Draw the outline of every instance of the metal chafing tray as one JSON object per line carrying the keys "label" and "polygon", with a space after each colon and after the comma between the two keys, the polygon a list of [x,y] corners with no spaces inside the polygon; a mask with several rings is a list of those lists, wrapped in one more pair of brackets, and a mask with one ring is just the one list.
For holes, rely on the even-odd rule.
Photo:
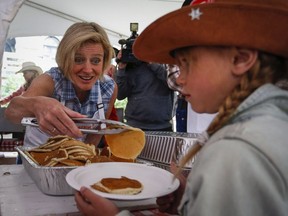
{"label": "metal chafing tray", "polygon": [[59,196],[66,195],[73,195],[74,193],[74,189],[70,187],[66,181],[66,174],[71,170],[76,168],[76,166],[72,167],[51,167],[39,166],[26,155],[25,150],[27,150],[32,149],[27,147],[22,146],[20,147],[15,147],[21,157],[25,170],[26,170],[37,186],[44,194],[51,195]]}
{"label": "metal chafing tray", "polygon": [[[146,138],[146,142],[144,148],[141,153],[138,157],[139,160],[143,160],[149,162],[155,166],[165,169],[170,171],[170,165],[171,161],[178,163],[192,145],[194,145],[197,140],[198,134],[194,133],[165,132],[151,131],[145,132]],[[187,164],[186,164],[182,172],[187,175],[191,169],[194,162],[194,159]]]}
{"label": "metal chafing tray", "polygon": [[[137,158],[137,162],[162,168],[169,171],[171,161],[178,163],[182,157],[192,145],[196,142],[197,134],[182,133],[170,132],[161,132],[152,131],[148,132],[145,132],[146,142],[144,148],[141,153]],[[39,166],[26,155],[25,151],[31,149],[31,147],[17,146],[16,149],[21,157],[23,164],[25,169],[29,175],[33,180],[37,186],[44,194],[57,196],[70,195],[74,195],[74,189],[71,188],[66,181],[66,174],[77,167],[51,167]],[[184,174],[188,174],[192,166],[193,161],[184,167]]]}

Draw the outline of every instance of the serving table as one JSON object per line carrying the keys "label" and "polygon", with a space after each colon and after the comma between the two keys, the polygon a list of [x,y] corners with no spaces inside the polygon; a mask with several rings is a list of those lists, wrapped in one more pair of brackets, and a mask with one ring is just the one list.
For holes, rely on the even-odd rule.
{"label": "serving table", "polygon": [[[41,192],[25,170],[23,165],[0,165],[0,216],[46,216],[50,215],[57,216],[77,216],[81,215],[78,210],[73,196],[53,196],[47,195]],[[132,201],[114,201],[117,206],[121,209],[127,209],[133,212],[134,215],[166,215],[168,214],[159,213],[156,208],[156,200],[152,199]]]}

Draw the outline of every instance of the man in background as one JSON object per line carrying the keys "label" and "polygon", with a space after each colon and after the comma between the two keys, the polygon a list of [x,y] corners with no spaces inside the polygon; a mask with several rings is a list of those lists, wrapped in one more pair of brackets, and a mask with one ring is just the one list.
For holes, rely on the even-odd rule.
{"label": "man in background", "polygon": [[117,56],[118,68],[116,72],[116,82],[118,86],[118,94],[117,99],[120,100],[127,98],[127,105],[125,111],[125,118],[128,125],[139,128],[145,131],[173,131],[172,126],[172,111],[173,107],[174,91],[169,88],[167,82],[167,73],[164,65],[139,61],[133,62],[126,62],[121,60],[122,56],[122,52],[120,51]]}

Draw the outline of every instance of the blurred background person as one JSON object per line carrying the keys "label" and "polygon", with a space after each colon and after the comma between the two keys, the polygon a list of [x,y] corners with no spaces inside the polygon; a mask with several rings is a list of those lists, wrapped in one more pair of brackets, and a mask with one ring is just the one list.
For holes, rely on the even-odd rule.
{"label": "blurred background person", "polygon": [[[114,81],[114,78],[116,70],[116,66],[112,64],[109,66],[108,66],[104,73],[105,74],[112,78]],[[110,115],[108,119],[112,120],[119,121],[119,119],[117,115],[117,111],[116,110],[115,105],[113,105]],[[115,88],[117,88],[117,84],[115,82]]]}
{"label": "blurred background person", "polygon": [[110,66],[109,65],[105,71],[105,75],[106,74],[115,80],[116,70],[116,66],[112,64]]}
{"label": "blurred background person", "polygon": [[167,82],[167,73],[164,65],[155,63],[149,63],[135,60],[135,62],[127,62],[122,59],[122,50],[120,50],[117,57],[118,67],[116,74],[116,82],[118,86],[118,92],[117,99],[120,100],[127,98],[127,103],[125,111],[125,118],[128,125],[139,128],[145,131],[173,131],[172,124],[172,114],[174,95],[174,91],[169,88]]}
{"label": "blurred background person", "polygon": [[175,65],[171,65],[167,64],[166,66],[167,74],[167,83],[169,87],[170,88],[175,91],[177,92],[177,97],[175,105],[176,109],[175,111],[176,113],[176,131],[179,132],[187,132],[187,102],[181,93],[181,88],[176,82],[176,80],[179,75],[179,68]]}
{"label": "blurred background person", "polygon": [[13,98],[17,96],[22,95],[22,93],[26,91],[31,84],[34,79],[35,78],[41,74],[43,73],[42,69],[33,62],[24,62],[22,65],[22,69],[16,72],[16,74],[19,73],[23,73],[23,76],[25,80],[25,83],[22,85],[15,91],[8,96],[0,100],[0,104],[1,106],[6,104],[10,102]]}

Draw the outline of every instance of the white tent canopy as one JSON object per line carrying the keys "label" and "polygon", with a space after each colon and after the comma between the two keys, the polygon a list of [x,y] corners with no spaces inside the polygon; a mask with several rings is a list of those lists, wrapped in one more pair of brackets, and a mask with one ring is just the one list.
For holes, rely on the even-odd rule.
{"label": "white tent canopy", "polygon": [[[156,19],[165,14],[173,10],[180,8],[184,0],[0,0],[0,29],[0,90],[1,88],[1,73],[3,52],[6,38],[30,36],[62,36],[68,27],[75,22],[81,21],[96,22],[106,29],[112,45],[119,48],[118,39],[125,39],[131,35],[130,29],[130,23],[133,22],[139,23],[139,34],[148,25]],[[170,30],[173,31],[172,25]]]}
{"label": "white tent canopy", "polygon": [[[18,10],[21,5],[22,5],[23,1],[24,0],[14,0],[8,1],[4,0],[0,0],[0,75],[1,75],[2,61],[3,54],[5,41],[8,33],[8,30],[12,21],[17,13]],[[1,80],[1,76],[0,77],[0,82]]]}
{"label": "white tent canopy", "polygon": [[[176,0],[172,1],[166,0],[26,0],[20,9],[10,26],[8,37],[29,36],[54,35],[61,36],[71,24],[78,21],[91,21],[96,22],[105,28],[113,45],[118,45],[118,39],[130,37],[129,22],[139,22],[139,32],[141,32],[146,26],[159,17],[166,13],[181,7],[183,0]],[[3,1],[11,1],[9,0],[0,0]]]}

